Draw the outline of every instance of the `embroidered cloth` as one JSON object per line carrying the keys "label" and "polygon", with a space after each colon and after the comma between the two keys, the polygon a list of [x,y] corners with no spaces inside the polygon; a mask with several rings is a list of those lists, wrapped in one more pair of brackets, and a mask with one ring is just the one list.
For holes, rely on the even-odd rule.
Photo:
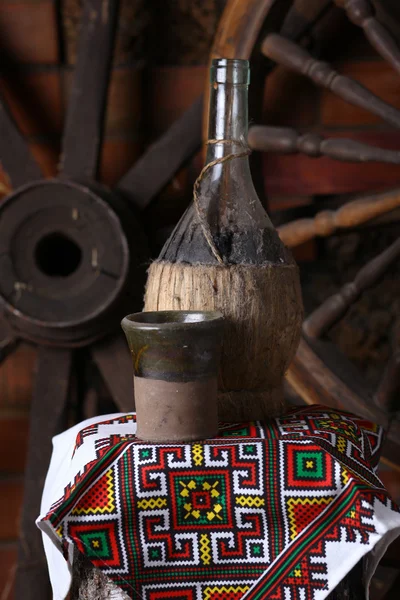
{"label": "embroidered cloth", "polygon": [[[70,580],[67,567],[73,545],[131,597],[146,600],[262,600],[323,600],[363,556],[369,553],[367,579],[371,577],[377,563],[387,546],[399,533],[400,513],[389,497],[376,473],[383,430],[371,423],[347,413],[315,406],[291,409],[284,417],[261,422],[221,425],[217,438],[191,443],[145,443],[135,437],[135,414],[120,414],[82,424],[54,439],[59,456],[50,469],[38,524],[47,537],[46,546],[55,598],[65,598]],[[55,558],[49,540],[55,544],[59,559]],[[60,447],[66,448],[65,459],[60,459]]]}

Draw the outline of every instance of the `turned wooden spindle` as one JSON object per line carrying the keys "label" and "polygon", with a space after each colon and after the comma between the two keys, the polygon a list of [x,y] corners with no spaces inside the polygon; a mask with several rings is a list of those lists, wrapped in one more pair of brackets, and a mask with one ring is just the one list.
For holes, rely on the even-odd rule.
{"label": "turned wooden spindle", "polygon": [[376,161],[394,164],[400,164],[400,152],[392,150],[378,148],[355,140],[343,138],[327,139],[317,133],[309,133],[301,134],[292,128],[263,126],[255,126],[250,128],[248,138],[249,146],[254,150],[287,154],[302,153],[311,157],[317,157],[326,156],[333,159],[342,161],[361,162]]}
{"label": "turned wooden spindle", "polygon": [[349,103],[365,109],[378,116],[388,123],[396,127],[400,127],[400,111],[385,102],[356,81],[335,71],[328,63],[314,59],[307,50],[302,47],[278,34],[270,33],[262,43],[262,53],[275,62],[308,77],[318,85],[328,89]]}
{"label": "turned wooden spindle", "polygon": [[321,211],[313,218],[309,218],[299,219],[278,227],[278,232],[281,239],[287,247],[295,247],[315,237],[326,237],[332,234],[338,229],[344,229],[358,226],[388,212],[400,207],[400,189],[377,195],[359,198],[349,202],[335,211],[331,210],[325,210]]}
{"label": "turned wooden spindle", "polygon": [[376,404],[391,414],[392,413],[400,409],[399,401],[400,395],[400,319],[394,325],[391,338],[392,338],[392,355],[387,365],[376,393],[374,397]]}
{"label": "turned wooden spindle", "polygon": [[400,74],[400,48],[391,34],[375,17],[375,11],[372,4],[369,0],[334,0],[334,3],[345,10],[349,18],[353,23],[362,28],[367,38],[371,44],[383,58],[389,62],[396,71]]}
{"label": "turned wooden spindle", "polygon": [[307,34],[314,24],[319,21],[326,12],[332,8],[331,0],[320,0],[316,1],[304,0],[296,0],[289,9],[285,17],[280,30],[280,34],[290,39],[297,40],[302,36]]}
{"label": "turned wooden spindle", "polygon": [[320,337],[342,318],[350,307],[361,295],[365,290],[375,284],[384,274],[393,261],[400,256],[400,237],[388,248],[364,266],[358,273],[354,281],[344,285],[339,292],[333,295],[323,302],[303,323],[303,330],[306,335],[310,337],[316,338]]}

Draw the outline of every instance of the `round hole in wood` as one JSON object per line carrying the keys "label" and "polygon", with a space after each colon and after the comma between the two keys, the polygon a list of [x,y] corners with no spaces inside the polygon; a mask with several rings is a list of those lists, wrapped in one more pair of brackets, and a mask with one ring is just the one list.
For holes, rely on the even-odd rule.
{"label": "round hole in wood", "polygon": [[82,250],[76,242],[61,232],[55,232],[44,236],[38,242],[35,249],[35,260],[38,267],[44,274],[53,277],[67,277],[76,271],[81,263],[82,257]]}

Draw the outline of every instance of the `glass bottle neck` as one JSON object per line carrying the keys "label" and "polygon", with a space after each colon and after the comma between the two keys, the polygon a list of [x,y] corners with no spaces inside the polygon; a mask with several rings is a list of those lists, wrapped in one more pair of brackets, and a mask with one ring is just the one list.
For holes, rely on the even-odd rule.
{"label": "glass bottle neck", "polygon": [[[207,163],[226,154],[239,151],[238,146],[247,146],[248,120],[248,93],[249,71],[246,61],[229,61],[228,65],[223,64],[214,64],[211,70],[211,86],[208,140],[214,143],[209,143],[207,149]],[[214,141],[223,140],[220,144]],[[221,60],[219,63],[225,62]]]}
{"label": "glass bottle neck", "polygon": [[262,264],[290,262],[274,228],[258,197],[252,181],[247,151],[249,62],[237,59],[216,59],[212,61],[211,74],[209,122],[209,140],[206,163],[209,167],[204,169],[196,184],[194,202],[182,218],[173,235],[162,251],[161,258],[175,261],[184,255],[184,261],[193,264]]}
{"label": "glass bottle neck", "polygon": [[224,140],[224,144],[218,144],[214,143],[208,144],[207,153],[207,162],[209,162],[218,156],[221,156],[221,147],[240,144],[242,146],[246,146],[248,129],[248,85],[225,84],[217,83],[213,86],[210,100],[211,104],[208,140],[213,141]]}

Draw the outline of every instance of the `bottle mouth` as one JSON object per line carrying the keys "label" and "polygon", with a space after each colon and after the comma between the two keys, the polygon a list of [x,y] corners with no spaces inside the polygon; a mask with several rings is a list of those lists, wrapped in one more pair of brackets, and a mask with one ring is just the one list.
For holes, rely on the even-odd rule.
{"label": "bottle mouth", "polygon": [[223,315],[217,311],[153,311],[136,313],[126,316],[121,323],[124,329],[130,330],[173,329],[178,329],[190,327],[198,327],[207,329],[213,326],[221,326],[223,319]]}
{"label": "bottle mouth", "polygon": [[246,85],[250,84],[250,77],[249,60],[237,59],[217,58],[212,60],[211,69],[211,83],[226,83]]}

